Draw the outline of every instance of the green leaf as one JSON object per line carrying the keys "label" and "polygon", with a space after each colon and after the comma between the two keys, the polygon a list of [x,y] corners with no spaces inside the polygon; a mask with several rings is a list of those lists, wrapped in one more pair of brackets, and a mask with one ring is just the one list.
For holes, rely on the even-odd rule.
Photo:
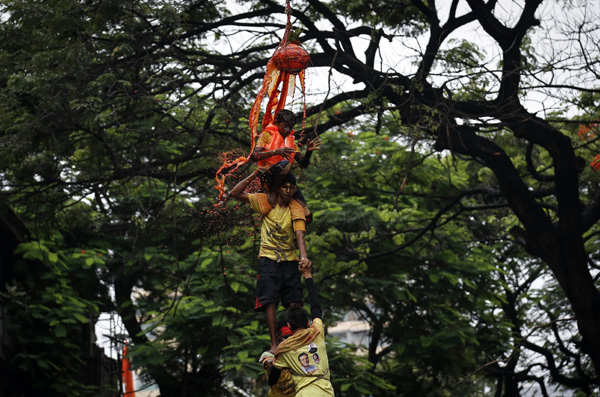
{"label": "green leaf", "polygon": [[89,319],[85,316],[81,314],[77,313],[73,313],[73,315],[76,319],[82,323],[88,323],[89,321]]}
{"label": "green leaf", "polygon": [[62,325],[60,324],[53,328],[53,332],[56,337],[61,338],[65,337],[67,335],[67,331],[65,327]]}
{"label": "green leaf", "polygon": [[428,276],[431,282],[436,283],[438,283],[440,276],[437,274],[429,274]]}

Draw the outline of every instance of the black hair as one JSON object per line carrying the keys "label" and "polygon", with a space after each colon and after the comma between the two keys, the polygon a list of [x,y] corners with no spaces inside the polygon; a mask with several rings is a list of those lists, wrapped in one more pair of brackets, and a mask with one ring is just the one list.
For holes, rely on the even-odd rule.
{"label": "black hair", "polygon": [[297,119],[295,115],[292,111],[285,109],[281,109],[283,110],[278,111],[275,117],[274,121],[278,124],[283,122],[288,124],[292,126],[296,124]]}
{"label": "black hair", "polygon": [[288,322],[292,331],[299,329],[305,329],[309,320],[307,311],[302,307],[297,308],[291,307],[288,310]]}
{"label": "black hair", "polygon": [[277,321],[276,329],[279,331],[280,331],[282,327],[287,326],[287,319],[282,319]]}
{"label": "black hair", "polygon": [[285,183],[289,183],[294,186],[297,186],[297,182],[296,178],[293,174],[289,173],[284,176],[281,186],[285,184]]}

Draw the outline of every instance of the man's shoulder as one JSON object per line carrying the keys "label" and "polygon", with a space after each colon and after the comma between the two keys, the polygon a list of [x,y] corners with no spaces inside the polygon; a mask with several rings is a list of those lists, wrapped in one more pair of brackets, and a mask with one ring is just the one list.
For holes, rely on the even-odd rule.
{"label": "man's shoulder", "polygon": [[[272,125],[269,125],[262,130],[258,137],[257,142],[258,147],[260,147],[268,144],[271,139],[273,131],[278,131],[276,127]],[[273,129],[268,127],[272,127],[271,126],[275,128]]]}
{"label": "man's shoulder", "polygon": [[291,199],[289,205],[288,205],[292,219],[293,220],[306,220],[304,209],[300,203],[296,200],[295,199]]}
{"label": "man's shoulder", "polygon": [[248,193],[248,196],[251,197],[259,198],[266,197],[267,195],[267,193],[263,193],[259,192],[260,193]]}
{"label": "man's shoulder", "polygon": [[270,212],[273,208],[270,204],[268,200],[268,195],[265,193],[249,193],[248,197],[251,207],[262,215],[265,215]]}
{"label": "man's shoulder", "polygon": [[270,136],[274,133],[279,131],[278,127],[273,124],[270,124],[264,128],[259,135],[260,136]]}

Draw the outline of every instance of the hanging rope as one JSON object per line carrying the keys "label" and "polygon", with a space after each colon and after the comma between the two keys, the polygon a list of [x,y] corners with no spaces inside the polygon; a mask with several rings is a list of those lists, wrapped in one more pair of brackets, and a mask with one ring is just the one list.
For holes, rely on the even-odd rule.
{"label": "hanging rope", "polygon": [[292,10],[290,0],[286,0],[286,9],[287,21],[284,33],[281,41],[277,46],[267,64],[262,86],[255,99],[249,115],[250,139],[251,145],[248,157],[241,156],[231,161],[226,161],[218,170],[215,179],[217,183],[215,187],[219,192],[218,202],[221,203],[225,190],[225,181],[227,177],[235,173],[238,169],[249,161],[255,148],[256,139],[258,135],[258,120],[263,99],[268,96],[268,100],[261,125],[263,129],[273,122],[275,114],[285,106],[290,86],[295,90],[295,79],[297,74],[299,79],[304,101],[302,132],[304,132],[306,115],[305,84],[305,69],[310,59],[309,55],[299,42],[288,42],[292,26],[291,19]]}

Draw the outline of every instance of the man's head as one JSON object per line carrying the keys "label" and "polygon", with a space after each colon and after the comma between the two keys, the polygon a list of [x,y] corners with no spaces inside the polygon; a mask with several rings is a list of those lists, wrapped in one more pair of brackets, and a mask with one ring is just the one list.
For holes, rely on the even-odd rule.
{"label": "man's head", "polygon": [[309,327],[309,320],[307,311],[302,307],[290,307],[288,310],[288,323],[292,332],[298,329],[305,329]]}
{"label": "man's head", "polygon": [[288,203],[292,198],[296,192],[297,188],[296,179],[293,174],[287,173],[284,178],[283,181],[278,189],[278,193],[285,203]]}
{"label": "man's head", "polygon": [[294,113],[285,109],[281,109],[283,110],[278,111],[275,117],[274,121],[274,125],[278,127],[279,132],[282,136],[286,136],[290,134],[293,129],[296,122],[296,117]]}

